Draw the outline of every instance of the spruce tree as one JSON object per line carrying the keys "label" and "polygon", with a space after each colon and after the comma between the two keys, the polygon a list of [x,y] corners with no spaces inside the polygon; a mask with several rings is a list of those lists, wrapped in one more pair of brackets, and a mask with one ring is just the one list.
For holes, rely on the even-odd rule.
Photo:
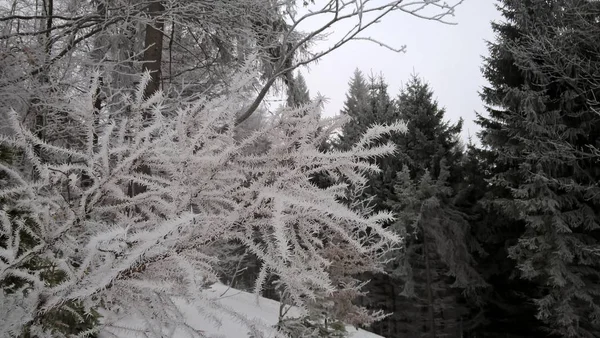
{"label": "spruce tree", "polygon": [[293,80],[291,82],[288,86],[287,101],[288,106],[293,107],[302,105],[306,104],[310,102],[310,96],[308,88],[306,82],[304,78],[299,71],[296,76],[293,76]]}
{"label": "spruce tree", "polygon": [[[68,301],[56,309],[45,312],[34,325],[40,325],[45,331],[53,336],[59,337],[86,333],[86,337],[97,337],[97,328],[100,316],[95,308],[86,307],[81,301]],[[0,235],[0,249],[3,253],[9,251],[4,249],[10,246],[5,231],[9,231],[18,234],[19,241],[15,244],[21,252],[32,252],[38,243],[37,238],[23,229],[23,224],[29,225],[33,222],[30,214],[25,207],[15,202],[12,196],[2,195],[0,199],[0,222],[4,228]],[[44,283],[50,286],[57,286],[66,279],[66,273],[45,257],[35,256],[24,264],[24,270],[31,273],[39,274]],[[0,298],[5,299],[18,298],[20,293],[26,294],[35,289],[34,283],[21,275],[3,274],[0,278]],[[23,156],[16,149],[0,144],[0,168],[5,168],[9,165],[13,165]],[[0,169],[0,187],[9,186],[9,175]],[[28,327],[21,332],[21,337],[26,338],[35,336],[30,333]],[[4,272],[5,266],[4,262],[0,261],[1,266]],[[7,307],[10,304],[2,304]]]}
{"label": "spruce tree", "polygon": [[452,124],[444,120],[444,109],[439,108],[428,85],[414,75],[394,102],[387,94],[387,86],[382,77],[371,77],[367,85],[360,73],[356,73],[350,85],[345,108],[342,113],[353,117],[340,138],[340,149],[351,144],[354,133],[369,124],[392,122],[400,119],[407,123],[408,131],[404,134],[394,134],[381,141],[392,141],[398,148],[396,154],[376,160],[382,172],[368,177],[370,187],[367,191],[367,196],[373,197],[373,210],[393,209],[399,218],[391,225],[397,233],[405,236],[405,249],[390,257],[391,263],[386,269],[386,273],[365,276],[370,282],[367,286],[369,297],[364,300],[371,308],[385,311],[392,315],[370,327],[373,332],[386,336],[404,335],[412,337],[446,335],[456,336],[462,332],[461,321],[468,325],[471,310],[463,294],[467,291],[477,291],[486,284],[473,267],[474,261],[470,252],[477,247],[465,215],[454,205],[455,190],[461,179],[457,168],[463,156],[458,145],[462,121]]}
{"label": "spruce tree", "polygon": [[481,95],[489,107],[487,117],[480,116],[482,143],[492,151],[496,164],[492,182],[497,188],[495,204],[511,218],[519,231],[506,241],[509,257],[516,261],[519,276],[537,286],[528,295],[537,307],[537,318],[543,321],[552,334],[567,337],[596,337],[600,335],[600,262],[598,255],[600,235],[600,189],[597,184],[600,180],[600,172],[594,150],[598,145],[600,134],[600,116],[598,110],[600,55],[599,28],[600,3],[582,0],[526,1],[503,0],[501,10],[507,22],[493,25],[498,37],[490,47],[490,57],[485,61],[484,74],[490,84]]}
{"label": "spruce tree", "polygon": [[474,267],[473,250],[477,249],[477,243],[470,235],[470,226],[465,215],[454,204],[457,188],[463,179],[457,174],[462,154],[458,146],[462,120],[453,125],[444,120],[444,109],[439,108],[428,85],[413,75],[396,100],[398,116],[407,122],[408,130],[406,134],[397,136],[395,140],[400,149],[398,159],[404,167],[395,179],[394,194],[386,203],[399,215],[393,229],[405,235],[405,252],[395,260],[393,268],[394,276],[402,285],[402,310],[393,315],[401,322],[400,333],[411,336],[419,335],[428,337],[447,336],[457,336],[463,333],[463,325],[469,324],[470,310],[467,300],[463,295],[476,295],[486,284]]}
{"label": "spruce tree", "polygon": [[455,124],[444,121],[445,109],[438,107],[438,103],[433,97],[433,93],[428,84],[424,82],[416,75],[412,75],[396,101],[399,117],[407,122],[408,126],[407,135],[398,137],[403,151],[403,157],[412,173],[412,178],[421,176],[427,169],[434,177],[440,174],[440,162],[444,157],[452,169],[463,154],[457,150],[460,133],[462,129],[462,118]]}
{"label": "spruce tree", "polygon": [[369,77],[368,91],[369,89],[369,99],[373,120],[379,123],[391,123],[398,119],[397,113],[394,108],[394,102],[388,93],[388,85],[385,80],[383,74],[376,76],[372,74]]}
{"label": "spruce tree", "polygon": [[470,322],[463,327],[468,337],[491,337],[514,338],[544,337],[548,334],[541,329],[541,324],[535,317],[536,310],[534,305],[526,295],[533,295],[536,291],[534,283],[515,277],[516,262],[508,257],[507,248],[516,241],[523,228],[523,224],[516,222],[494,205],[492,201],[505,191],[500,187],[494,186],[489,183],[495,171],[502,167],[496,164],[494,153],[469,143],[464,160],[459,168],[462,182],[456,189],[455,206],[466,215],[470,225],[471,234],[479,247],[473,253],[477,270],[489,286],[478,293],[474,300],[476,306],[469,316]]}
{"label": "spruce tree", "polygon": [[351,122],[345,124],[342,129],[342,134],[337,145],[341,150],[351,149],[349,148],[358,141],[360,137],[374,121],[372,109],[370,105],[370,98],[368,85],[364,76],[360,70],[356,69],[350,81],[348,93],[346,95],[346,100],[343,108],[341,114],[351,119]]}
{"label": "spruce tree", "polygon": [[[393,187],[396,174],[402,164],[398,156],[389,156],[383,158],[377,159],[376,162],[381,169],[381,173],[371,175],[369,179],[370,185],[366,193],[373,197],[373,204],[375,210],[387,209],[386,201],[394,194]],[[393,123],[401,119],[394,105],[395,103],[388,93],[388,86],[382,75],[377,76],[371,75],[369,79],[369,99],[371,110],[371,117],[374,122],[379,123],[388,124]],[[381,140],[383,142],[391,141],[395,143],[398,135],[391,135]],[[402,153],[403,149],[399,149],[398,154]]]}
{"label": "spruce tree", "polygon": [[[393,101],[387,93],[387,85],[382,76],[376,77],[371,75],[368,79],[357,69],[351,78],[345,104],[340,114],[350,119],[344,126],[334,147],[340,150],[348,149],[359,140],[360,136],[370,125],[396,122],[398,119],[393,108]],[[356,195],[353,200],[347,202],[352,205],[367,205],[370,209],[375,211],[389,209],[385,202],[392,192],[393,176],[400,168],[396,164],[395,155],[373,160],[381,169],[381,173],[372,173],[368,175],[368,186]],[[372,309],[394,313],[397,309],[395,305],[396,296],[401,291],[385,273],[367,273],[362,276],[363,281],[368,282],[365,288],[369,296],[360,299],[362,304]],[[396,331],[396,323],[389,317],[375,323],[368,329],[376,333],[387,335],[393,335]],[[393,140],[394,135],[377,140],[382,143]]]}

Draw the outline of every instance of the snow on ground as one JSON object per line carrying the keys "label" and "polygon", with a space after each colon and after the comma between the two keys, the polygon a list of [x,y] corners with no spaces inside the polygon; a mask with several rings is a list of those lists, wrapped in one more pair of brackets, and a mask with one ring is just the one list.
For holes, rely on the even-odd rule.
{"label": "snow on ground", "polygon": [[[280,302],[260,297],[258,301],[254,294],[233,289],[221,284],[216,284],[204,292],[207,298],[216,300],[219,304],[236,312],[265,328],[276,325],[278,316]],[[229,338],[243,338],[248,337],[248,328],[240,319],[224,312],[220,313],[221,326],[198,312],[195,308],[182,301],[177,304],[186,314],[186,324],[196,329],[202,330],[208,337]],[[117,337],[126,338],[139,336],[140,330],[137,335],[132,332],[126,334],[121,330],[112,329],[108,328],[99,338]],[[381,338],[383,337],[361,330],[357,330],[352,327],[346,327],[350,338]],[[176,331],[169,336],[185,338],[189,336],[181,331]],[[140,323],[134,323],[130,318],[124,326],[133,327],[139,327]],[[293,316],[299,313],[295,308],[287,313]]]}

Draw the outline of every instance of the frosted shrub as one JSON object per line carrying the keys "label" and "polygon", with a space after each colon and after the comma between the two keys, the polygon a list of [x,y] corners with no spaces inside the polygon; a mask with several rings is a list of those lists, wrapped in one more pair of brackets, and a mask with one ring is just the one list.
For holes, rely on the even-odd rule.
{"label": "frosted shrub", "polygon": [[[11,150],[11,161],[0,161],[0,256],[1,314],[0,337],[16,335],[24,331],[55,337],[72,334],[56,324],[58,313],[70,314],[73,321],[84,324],[78,334],[93,333],[125,316],[136,318],[126,330],[143,330],[146,336],[162,337],[166,331],[182,330],[193,336],[202,336],[202,332],[190,327],[173,298],[185,299],[207,317],[219,306],[199,292],[216,280],[218,243],[236,241],[261,260],[261,268],[255,289],[259,293],[267,276],[276,275],[292,304],[306,311],[322,297],[336,298],[344,288],[354,289],[358,286],[343,268],[345,258],[363,269],[377,269],[379,259],[398,239],[394,234],[381,228],[380,223],[390,220],[391,214],[382,213],[365,216],[337,201],[348,191],[346,181],[355,186],[364,185],[364,172],[379,170],[367,160],[393,152],[392,145],[373,145],[382,134],[405,129],[403,125],[377,126],[369,131],[358,144],[346,152],[319,152],[317,146],[339,122],[318,119],[318,103],[282,112],[267,125],[240,141],[235,135],[236,112],[243,103],[242,88],[250,83],[253,73],[238,77],[226,96],[175,106],[165,100],[160,92],[147,99],[142,98],[147,74],[133,95],[122,95],[117,103],[94,112],[94,84],[87,95],[73,99],[66,113],[86,137],[73,145],[59,146],[46,143],[20,125],[15,111],[10,118],[12,137],[0,136],[1,145]],[[315,173],[327,173],[340,182],[326,189],[317,188],[309,180]],[[257,154],[247,151],[258,140],[268,140],[269,150]],[[370,319],[362,310],[348,308],[354,318]],[[261,325],[246,321],[254,335],[259,335]],[[343,248],[347,255],[335,254],[335,247]]]}

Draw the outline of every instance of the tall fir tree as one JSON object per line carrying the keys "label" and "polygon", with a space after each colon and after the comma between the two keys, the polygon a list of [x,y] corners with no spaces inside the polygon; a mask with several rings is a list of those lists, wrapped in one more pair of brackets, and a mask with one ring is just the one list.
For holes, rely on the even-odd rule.
{"label": "tall fir tree", "polygon": [[310,94],[305,80],[302,74],[298,71],[297,75],[293,76],[290,84],[288,84],[287,97],[287,102],[288,106],[293,107],[302,105],[310,103]]}
{"label": "tall fir tree", "polygon": [[339,142],[337,142],[337,147],[343,150],[350,149],[352,145],[356,143],[367,128],[375,121],[370,103],[370,96],[368,84],[364,76],[360,70],[356,69],[349,83],[349,88],[341,114],[351,119],[351,123],[346,123],[343,127]]}
{"label": "tall fir tree", "polygon": [[444,109],[439,107],[433,96],[433,92],[425,82],[413,75],[396,100],[398,116],[407,122],[408,130],[406,134],[397,136],[395,140],[400,150],[396,160],[401,162],[403,168],[396,178],[392,196],[386,203],[400,216],[393,226],[397,232],[403,233],[405,237],[405,251],[393,268],[394,276],[402,285],[401,310],[394,314],[402,324],[399,333],[405,335],[430,337],[462,335],[466,326],[471,325],[471,312],[478,309],[471,309],[468,297],[477,295],[486,284],[475,268],[472,252],[478,249],[477,242],[470,235],[470,226],[466,216],[454,204],[456,193],[462,179],[458,173],[458,168],[463,155],[459,146],[459,135],[462,125],[462,120],[453,125],[444,120]]}
{"label": "tall fir tree", "polygon": [[372,119],[380,123],[391,123],[397,120],[398,116],[396,111],[394,108],[394,102],[388,92],[388,85],[385,80],[383,74],[375,75],[376,74],[371,74],[368,79],[369,100],[372,114]]}
{"label": "tall fir tree", "polygon": [[[371,75],[367,79],[358,68],[351,79],[344,107],[340,113],[344,116],[351,119],[342,129],[339,139],[334,146],[340,150],[350,149],[360,138],[363,133],[371,126],[375,124],[392,124],[399,120],[393,105],[393,101],[388,94],[388,86],[382,75],[377,76]],[[399,166],[393,155],[383,158],[372,159],[372,163],[377,165],[381,169],[381,173],[371,173],[368,178],[369,184],[361,193],[362,198],[370,199],[369,205],[377,212],[387,208],[384,203],[389,197],[396,169],[389,169]],[[395,135],[387,135],[378,140],[379,145],[394,140]]]}
{"label": "tall fir tree", "polygon": [[[373,204],[375,210],[387,209],[386,201],[394,194],[393,190],[393,186],[396,174],[401,164],[399,156],[389,156],[383,158],[377,159],[376,162],[381,169],[380,173],[371,175],[369,189],[365,192],[373,197]],[[371,109],[371,118],[373,122],[387,124],[393,123],[401,119],[397,109],[395,109],[395,103],[388,93],[388,86],[384,79],[383,74],[378,76],[371,75],[369,79],[369,101]],[[391,141],[397,143],[395,139],[400,135],[391,135],[381,140],[381,142]],[[404,150],[399,149],[398,154]]]}
{"label": "tall fir tree", "polygon": [[[393,122],[397,120],[397,115],[394,119],[393,101],[387,93],[387,85],[382,76],[376,77],[371,75],[368,79],[357,69],[351,78],[345,104],[340,114],[350,119],[344,126],[334,147],[340,150],[348,149],[360,139],[360,135],[371,125]],[[365,203],[373,210],[388,209],[385,202],[392,189],[387,189],[384,183],[385,177],[390,176],[387,181],[390,186],[393,182],[389,173],[397,171],[389,166],[394,164],[394,156],[372,160],[380,165],[381,172],[377,174],[369,174],[368,179],[369,185],[354,198],[362,201],[347,201],[351,204]],[[366,286],[367,296],[360,299],[361,304],[373,309],[382,310],[391,313],[396,311],[396,296],[400,291],[385,273],[381,274],[366,273],[362,277],[363,281],[370,281]],[[389,317],[381,321],[375,323],[369,328],[372,332],[388,335],[392,334],[396,331],[395,327],[396,323]],[[387,137],[384,141],[380,138],[379,142],[389,141]]]}
{"label": "tall fir tree", "polygon": [[482,143],[491,151],[495,161],[492,182],[495,186],[494,202],[513,222],[517,231],[506,239],[507,255],[516,261],[519,276],[536,286],[527,293],[537,308],[536,317],[543,322],[550,333],[562,337],[600,337],[600,226],[600,172],[595,151],[600,141],[599,89],[600,49],[599,2],[580,0],[530,0],[526,1],[502,0],[500,8],[507,22],[493,25],[498,40],[490,45],[490,57],[486,59],[483,72],[490,85],[483,90],[482,96],[488,106],[488,117],[479,116]]}
{"label": "tall fir tree", "polygon": [[367,82],[360,72],[356,72],[352,80],[343,113],[352,117],[352,121],[346,126],[340,139],[340,148],[349,147],[362,128],[374,123],[390,123],[397,120],[405,120],[409,130],[404,134],[389,135],[384,141],[392,141],[398,146],[397,154],[376,160],[382,172],[368,177],[370,187],[366,194],[372,198],[374,210],[393,209],[398,215],[398,221],[389,225],[405,237],[406,246],[404,252],[395,254],[385,273],[363,276],[371,282],[367,286],[369,297],[363,300],[373,309],[380,309],[392,314],[385,319],[372,325],[371,331],[386,336],[431,337],[445,335],[455,336],[460,334],[473,316],[463,293],[484,287],[485,283],[473,267],[474,261],[470,252],[478,247],[470,234],[470,228],[465,215],[454,206],[455,189],[461,181],[457,167],[462,157],[459,145],[459,137],[462,121],[452,125],[444,120],[444,111],[433,98],[433,93],[426,83],[414,75],[394,102],[387,93],[387,86],[382,77],[371,77]]}
{"label": "tall fir tree", "polygon": [[465,157],[460,167],[460,175],[464,178],[458,188],[455,200],[456,207],[467,216],[472,235],[481,248],[474,253],[478,272],[489,286],[476,296],[477,306],[481,311],[471,313],[469,325],[464,326],[465,337],[510,338],[544,337],[548,334],[541,329],[541,323],[535,318],[536,306],[524,295],[530,295],[536,291],[534,283],[515,277],[516,262],[508,257],[507,249],[515,243],[523,228],[523,224],[515,221],[496,207],[492,202],[496,197],[506,192],[500,187],[489,184],[495,170],[501,168],[496,164],[494,154],[469,143]]}
{"label": "tall fir tree", "polygon": [[455,124],[444,121],[445,109],[438,107],[438,103],[433,97],[433,93],[428,84],[423,82],[418,76],[412,75],[407,84],[400,94],[397,100],[397,109],[401,118],[408,122],[408,132],[406,136],[401,136],[400,140],[403,151],[403,159],[407,164],[411,172],[412,177],[420,177],[427,169],[435,178],[440,172],[440,161],[444,158],[452,170],[462,155],[458,148],[463,122],[462,118]]}

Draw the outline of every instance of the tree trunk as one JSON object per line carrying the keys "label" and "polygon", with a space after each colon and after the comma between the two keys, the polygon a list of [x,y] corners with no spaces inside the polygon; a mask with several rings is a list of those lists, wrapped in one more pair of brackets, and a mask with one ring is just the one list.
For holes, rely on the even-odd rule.
{"label": "tree trunk", "polygon": [[[148,98],[158,91],[160,87],[161,81],[162,52],[163,46],[163,37],[164,21],[161,16],[164,11],[164,7],[162,1],[158,0],[150,3],[147,10],[151,22],[146,25],[143,60],[143,71],[150,71],[150,80],[144,90],[144,97]],[[129,196],[133,197],[146,191],[146,186],[139,184],[131,183],[129,187]],[[150,170],[147,166],[142,164],[138,167],[138,171],[144,174],[151,174]],[[150,117],[150,113],[145,111],[143,114],[143,120],[146,122]]]}
{"label": "tree trunk", "polygon": [[148,11],[149,16],[152,20],[152,22],[146,25],[143,60],[143,71],[149,71],[150,73],[151,79],[144,91],[144,95],[147,99],[149,97],[159,90],[161,82],[161,69],[162,59],[163,39],[164,21],[161,16],[164,11],[164,7],[161,1],[154,1],[149,4]]}
{"label": "tree trunk", "polygon": [[427,291],[428,305],[430,328],[430,338],[436,338],[436,331],[434,310],[431,275],[430,266],[430,262],[429,251],[426,232],[423,228],[423,250],[425,261],[426,269]]}
{"label": "tree trunk", "polygon": [[[49,74],[48,63],[51,58],[52,42],[51,35],[53,24],[53,0],[42,1],[42,12],[46,17],[45,23],[42,23],[46,32],[43,37],[38,38],[44,48],[44,56],[42,60],[42,71],[37,75],[41,90],[49,90],[50,79]],[[40,108],[41,99],[42,95],[38,91],[31,101],[35,114],[34,129],[36,136],[45,141],[46,137],[45,129],[46,125],[46,116],[48,107]],[[42,157],[41,148],[39,145],[34,146],[34,150],[38,156]]]}
{"label": "tree trunk", "polygon": [[395,280],[391,280],[391,292],[392,308],[392,312],[394,317],[392,321],[391,319],[392,330],[391,335],[392,333],[392,337],[397,337],[399,333],[399,329],[397,328],[399,327],[397,311],[398,311],[397,304],[397,292],[395,288],[394,281]]}

